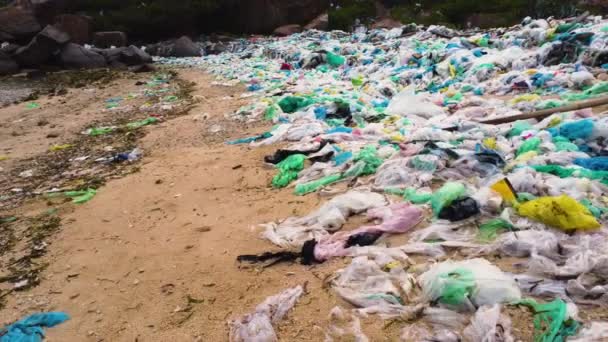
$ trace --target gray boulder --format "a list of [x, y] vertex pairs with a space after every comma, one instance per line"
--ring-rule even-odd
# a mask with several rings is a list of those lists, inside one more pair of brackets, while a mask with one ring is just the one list
[[328, 30], [329, 26], [329, 18], [328, 13], [324, 13], [314, 19], [304, 27], [307, 31], [308, 30], [314, 29], [324, 31]]
[[2, 36], [4, 40], [10, 41], [15, 40], [28, 40], [38, 33], [42, 28], [32, 11], [26, 10], [18, 7], [10, 6], [0, 8], [0, 36]]
[[49, 25], [42, 31], [35, 36], [29, 44], [16, 50], [14, 57], [19, 65], [27, 67], [36, 67], [47, 62], [52, 56], [58, 53], [62, 46], [69, 42], [70, 39], [68, 35], [53, 26]]
[[176, 40], [173, 46], [173, 50], [171, 55], [175, 57], [194, 57], [201, 56], [201, 50], [190, 38], [186, 36], [182, 36], [182, 37]]
[[70, 14], [63, 14], [56, 17], [54, 25], [60, 29], [68, 34], [71, 38], [71, 42], [78, 44], [86, 44], [91, 42], [93, 22], [92, 18], [87, 16]]
[[0, 75], [2, 75], [11, 74], [17, 72], [19, 69], [19, 65], [6, 54], [2, 52], [0, 52]]
[[108, 32], [98, 32], [94, 33], [93, 38], [93, 44], [98, 48], [106, 49], [113, 47], [111, 46], [118, 47], [123, 47], [127, 45], [127, 36], [124, 32], [116, 31], [110, 31]]
[[61, 51], [59, 58], [60, 62], [65, 68], [72, 69], [86, 69], [101, 68], [106, 66], [106, 59], [100, 54], [76, 44], [70, 43], [65, 46]]
[[143, 64], [152, 63], [153, 61], [151, 56], [145, 52], [135, 46], [132, 45], [123, 49], [121, 52], [119, 61], [123, 63], [128, 66], [138, 65]]

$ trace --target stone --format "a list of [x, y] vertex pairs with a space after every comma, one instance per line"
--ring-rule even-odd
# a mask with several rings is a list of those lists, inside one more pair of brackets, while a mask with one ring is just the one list
[[228, 5], [226, 9], [227, 17], [231, 19], [228, 24], [234, 31], [246, 33], [269, 33], [278, 27], [289, 24], [298, 24], [302, 25], [306, 24], [328, 10], [330, 1], [328, 0], [249, 0], [247, 1], [234, 1], [232, 5]]
[[304, 27], [307, 31], [312, 29], [324, 31], [328, 30], [329, 26], [329, 18], [328, 13], [324, 13], [314, 19]]
[[116, 31], [109, 31], [107, 32], [98, 32], [94, 33], [93, 38], [93, 43], [97, 48], [101, 48], [105, 49], [113, 47], [123, 47], [127, 45], [127, 36], [124, 32]]
[[91, 41], [93, 23], [92, 18], [87, 16], [70, 14], [63, 14], [56, 17], [54, 26], [58, 27], [60, 29], [68, 34], [71, 38], [71, 42], [82, 45], [90, 43]]
[[20, 46], [16, 44], [8, 44], [0, 48], [0, 51], [8, 55], [12, 55], [22, 46]]
[[173, 50], [171, 55], [175, 57], [196, 57], [201, 56], [201, 50], [190, 38], [186, 36], [182, 36], [174, 42], [173, 46]]
[[50, 25], [48, 25], [45, 29], [36, 35], [29, 44], [16, 50], [14, 58], [20, 66], [38, 66], [45, 63], [55, 54], [61, 49], [61, 46], [69, 42], [69, 36], [64, 32]]
[[302, 29], [303, 30], [301, 26], [296, 24], [291, 24], [293, 25], [287, 25], [281, 26], [277, 28], [273, 31], [273, 34], [277, 36], [288, 36], [297, 33], [302, 32]]
[[11, 37], [15, 40], [28, 40], [38, 33], [42, 28], [33, 11], [27, 10], [12, 6], [8, 6], [6, 7], [0, 8], [0, 34], [4, 35], [4, 37]]
[[60, 62], [65, 68], [72, 69], [84, 69], [101, 68], [106, 66], [106, 59], [100, 54], [76, 44], [70, 43], [63, 48], [60, 55]]
[[139, 65], [141, 64], [152, 63], [153, 61], [151, 56], [145, 52], [133, 45], [123, 49], [120, 53], [119, 61], [123, 63], [128, 66]]
[[0, 75], [3, 75], [12, 74], [18, 71], [19, 67], [17, 63], [11, 58], [6, 54], [2, 52], [0, 52]]

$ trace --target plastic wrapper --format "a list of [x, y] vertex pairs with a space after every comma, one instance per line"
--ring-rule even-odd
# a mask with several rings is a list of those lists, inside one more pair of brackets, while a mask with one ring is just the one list
[[570, 336], [574, 336], [577, 332], [580, 326], [579, 322], [576, 321], [570, 317], [567, 305], [564, 301], [558, 299], [552, 302], [544, 304], [540, 304], [532, 299], [526, 299], [519, 302], [519, 304], [530, 308], [534, 314], [535, 340], [542, 341], [564, 341]]
[[351, 313], [345, 312], [345, 310], [339, 307], [334, 307], [331, 311], [329, 317], [330, 323], [325, 336], [325, 342], [333, 342], [335, 338], [339, 341], [347, 339], [357, 342], [368, 342], [369, 340], [367, 336], [362, 332], [360, 320], [357, 316]]
[[436, 217], [444, 207], [449, 205], [455, 200], [462, 197], [466, 194], [466, 190], [465, 186], [461, 183], [447, 182], [438, 190], [433, 194], [430, 201], [433, 212]]

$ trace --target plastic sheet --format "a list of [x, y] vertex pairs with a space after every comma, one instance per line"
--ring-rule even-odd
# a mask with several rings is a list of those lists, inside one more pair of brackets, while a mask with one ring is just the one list
[[514, 342], [515, 340], [511, 334], [511, 322], [508, 316], [501, 315], [500, 310], [500, 305], [497, 304], [492, 306], [483, 306], [479, 308], [471, 320], [471, 324], [464, 329], [463, 336], [469, 341], [500, 342]]
[[298, 177], [298, 173], [304, 168], [304, 161], [306, 160], [306, 156], [301, 154], [296, 154], [288, 157], [277, 165], [279, 172], [272, 180], [272, 186], [276, 188], [282, 188], [287, 186], [287, 185]]
[[465, 186], [461, 183], [447, 182], [438, 190], [433, 194], [430, 201], [433, 212], [435, 216], [439, 215], [439, 214], [443, 208], [451, 204], [455, 200], [465, 195], [466, 194], [466, 190]]
[[580, 327], [579, 323], [568, 316], [566, 303], [559, 299], [549, 303], [544, 304], [540, 304], [532, 299], [524, 299], [518, 303], [529, 308], [533, 311], [534, 315], [535, 341], [564, 341], [570, 336], [574, 336]]

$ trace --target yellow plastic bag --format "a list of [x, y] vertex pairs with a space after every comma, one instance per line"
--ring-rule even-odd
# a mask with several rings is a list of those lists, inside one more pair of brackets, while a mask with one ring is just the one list
[[494, 137], [491, 137], [483, 139], [483, 145], [488, 148], [491, 149], [496, 150], [497, 146], [496, 144], [496, 140]]
[[540, 95], [534, 94], [524, 94], [514, 98], [509, 101], [512, 105], [522, 102], [529, 102], [540, 101], [541, 99]]
[[589, 230], [599, 228], [600, 224], [587, 208], [569, 196], [563, 195], [556, 197], [543, 197], [523, 203], [517, 207], [519, 215], [541, 222], [549, 226], [555, 227], [565, 231], [578, 230]]
[[504, 178], [491, 186], [490, 188], [499, 194], [500, 194], [504, 201], [508, 203], [513, 204], [516, 202], [516, 195], [511, 184], [510, 183], [507, 178]]

